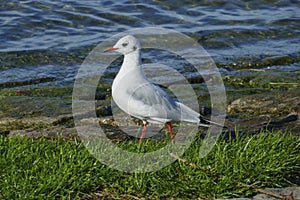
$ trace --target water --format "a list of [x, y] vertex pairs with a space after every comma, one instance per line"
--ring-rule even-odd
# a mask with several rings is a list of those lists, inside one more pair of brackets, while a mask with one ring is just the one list
[[[184, 1], [106, 1], [88, 0], [84, 1], [56, 0], [26, 0], [22, 1], [16, 0], [2, 0], [0, 4], [0, 89], [27, 87], [52, 86], [72, 86], [77, 71], [82, 61], [95, 46], [110, 36], [132, 28], [155, 26], [167, 28], [182, 32], [198, 41], [210, 54], [224, 76], [239, 76], [239, 69], [260, 69], [267, 70], [271, 69], [270, 73], [287, 74], [291, 77], [282, 81], [298, 82], [300, 59], [300, 17], [299, 13], [300, 1], [285, 0], [269, 1], [265, 0], [243, 1], [228, 1], [212, 0], [198, 1], [194, 0]], [[151, 54], [146, 58], [150, 62], [155, 59], [155, 55]]]

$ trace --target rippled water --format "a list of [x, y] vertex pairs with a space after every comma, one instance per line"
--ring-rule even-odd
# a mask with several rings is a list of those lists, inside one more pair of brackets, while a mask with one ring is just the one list
[[[91, 0], [81, 1], [59, 0], [26, 0], [22, 1], [16, 0], [2, 0], [0, 4], [0, 88], [11, 87], [15, 86], [14, 82], [22, 82], [16, 86], [36, 85], [39, 83], [43, 85], [72, 85], [77, 70], [85, 57], [100, 42], [113, 35], [132, 28], [153, 26], [173, 29], [185, 33], [199, 42], [210, 54], [224, 75], [236, 73], [237, 69], [275, 67], [276, 72], [290, 73], [292, 77], [299, 75], [300, 41], [300, 18], [299, 11], [300, 5], [299, 1], [278, 0], [274, 1], [261, 0], [247, 1], [226, 1], [212, 0], [198, 1], [194, 0], [184, 1], [109, 1], [105, 0], [101, 1]], [[150, 55], [145, 59], [154, 60], [155, 55]]]

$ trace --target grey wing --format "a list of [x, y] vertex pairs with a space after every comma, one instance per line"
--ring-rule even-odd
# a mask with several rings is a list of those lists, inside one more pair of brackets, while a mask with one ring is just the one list
[[176, 120], [180, 120], [180, 107], [177, 102], [166, 93], [166, 92], [156, 85], [150, 82], [146, 82], [140, 86], [133, 88], [127, 92], [129, 96], [130, 94], [128, 105], [130, 112], [130, 114], [141, 119], [148, 121], [160, 123], [164, 123], [168, 121]]

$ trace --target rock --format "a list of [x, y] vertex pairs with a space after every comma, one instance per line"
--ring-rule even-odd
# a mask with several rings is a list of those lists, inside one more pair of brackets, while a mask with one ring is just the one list
[[[275, 195], [262, 194], [258, 194], [251, 199], [255, 200], [277, 200], [281, 198], [281, 197], [285, 197], [286, 199], [287, 200], [300, 200], [300, 188], [298, 187], [289, 187], [285, 188], [268, 188], [265, 190], [269, 191]], [[276, 196], [278, 197], [275, 197]], [[291, 198], [292, 197], [294, 198]]]
[[56, 138], [58, 135], [62, 135], [62, 136], [67, 138], [72, 137], [76, 134], [76, 131], [73, 124], [73, 119], [72, 115], [68, 114], [69, 115], [62, 115], [55, 117], [48, 117], [42, 116], [38, 117], [18, 118], [5, 118], [0, 120], [0, 132], [2, 132], [9, 136], [19, 135], [22, 137], [28, 136], [29, 137], [34, 137], [34, 138], [42, 136], [52, 137]]
[[240, 130], [255, 131], [263, 128], [273, 130], [289, 130], [295, 133], [299, 134], [300, 128], [300, 90], [295, 89], [288, 91], [279, 93], [275, 92], [268, 94], [259, 94], [250, 96], [246, 96], [235, 100], [227, 107], [228, 115], [234, 120], [232, 123], [240, 128]]
[[235, 100], [228, 106], [227, 111], [230, 114], [250, 115], [258, 115], [271, 114], [275, 116], [281, 116], [286, 115], [291, 113], [295, 113], [300, 114], [300, 90], [295, 90], [286, 92], [279, 93], [261, 94], [257, 95], [247, 96]]
[[[288, 187], [286, 188], [268, 188], [264, 190], [269, 191], [274, 194], [272, 195], [274, 196], [261, 193], [258, 194], [250, 198], [241, 198], [223, 199], [214, 199], [217, 200], [280, 200], [282, 196], [283, 197], [287, 198], [283, 200], [300, 200], [300, 187]], [[292, 193], [292, 196], [289, 195]], [[276, 196], [278, 197], [275, 197]]]
[[52, 126], [50, 127], [37, 129], [33, 128], [31, 128], [23, 130], [16, 130], [10, 131], [9, 135], [7, 136], [12, 137], [18, 135], [18, 136], [23, 137], [28, 137], [37, 138], [41, 137], [56, 138], [60, 137], [69, 139], [77, 136], [77, 132], [75, 128], [68, 128], [61, 126]]
[[0, 121], [0, 125], [11, 124], [15, 123], [22, 124], [43, 124], [48, 125], [53, 123], [59, 119], [51, 117], [46, 117], [42, 116], [41, 117], [23, 118], [20, 119], [16, 118], [2, 118]]
[[68, 115], [61, 115], [54, 117], [48, 117], [44, 116], [34, 117], [14, 118], [13, 117], [5, 118], [0, 119], [0, 129], [9, 128], [10, 130], [23, 129], [30, 127], [30, 128], [43, 127], [51, 126], [52, 125], [65, 124], [73, 118], [71, 114], [66, 114]]

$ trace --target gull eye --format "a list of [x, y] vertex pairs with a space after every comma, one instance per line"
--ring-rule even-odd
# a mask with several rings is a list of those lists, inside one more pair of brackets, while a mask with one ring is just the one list
[[129, 44], [127, 43], [122, 43], [122, 46], [125, 47]]

